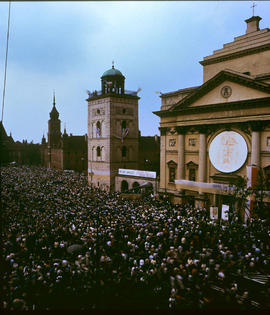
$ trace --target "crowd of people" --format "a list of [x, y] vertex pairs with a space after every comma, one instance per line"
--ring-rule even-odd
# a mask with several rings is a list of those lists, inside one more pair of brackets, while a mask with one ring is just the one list
[[[2, 255], [2, 266], [4, 283], [2, 293], [2, 308], [6, 310], [99, 309], [195, 309], [230, 308], [247, 309], [252, 308], [250, 288], [242, 285], [240, 279], [245, 275], [252, 273], [270, 274], [270, 229], [266, 221], [257, 219], [245, 224], [235, 216], [231, 222], [210, 220], [208, 211], [187, 206], [171, 204], [167, 201], [146, 197], [139, 200], [128, 200], [120, 198], [120, 193], [109, 193], [89, 186], [84, 175], [36, 167], [1, 167], [2, 233], [3, 248]], [[260, 293], [262, 300], [270, 301], [269, 281]]]

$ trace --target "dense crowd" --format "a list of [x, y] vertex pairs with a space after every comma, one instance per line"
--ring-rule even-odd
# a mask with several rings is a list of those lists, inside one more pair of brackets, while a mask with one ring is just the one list
[[[231, 222], [210, 220], [208, 212], [204, 209], [197, 209], [187, 206], [173, 205], [166, 201], [148, 197], [133, 201], [120, 198], [119, 193], [109, 193], [89, 187], [86, 176], [43, 168], [22, 166], [1, 168], [2, 230], [3, 246], [1, 268], [3, 272], [2, 308], [7, 310], [94, 309], [114, 309], [118, 308], [131, 309], [141, 308], [156, 309], [187, 309], [232, 308], [247, 309], [252, 308], [249, 287], [241, 287], [239, 280], [243, 275], [258, 272], [270, 275], [270, 230], [265, 221], [257, 219], [244, 224], [235, 216]], [[260, 294], [264, 301], [270, 300], [269, 282]], [[213, 288], [218, 286], [222, 291], [221, 297]]]

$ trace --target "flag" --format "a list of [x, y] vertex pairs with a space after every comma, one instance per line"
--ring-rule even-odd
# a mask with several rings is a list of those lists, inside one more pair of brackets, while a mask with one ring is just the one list
[[222, 204], [222, 219], [224, 220], [228, 220], [229, 205]]
[[210, 218], [213, 220], [218, 219], [218, 207], [212, 207], [214, 206], [210, 207]]
[[123, 143], [124, 138], [126, 137], [129, 131], [129, 129], [128, 128], [124, 128], [122, 129], [122, 133], [121, 142]]

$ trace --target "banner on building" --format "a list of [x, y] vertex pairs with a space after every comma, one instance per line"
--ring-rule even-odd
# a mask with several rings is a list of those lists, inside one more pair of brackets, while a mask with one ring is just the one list
[[258, 178], [258, 167], [256, 166], [250, 165], [246, 167], [247, 173], [247, 187], [255, 188], [254, 187], [256, 186]]
[[139, 170], [125, 169], [119, 169], [118, 172], [119, 175], [123, 175], [134, 176], [141, 177], [152, 178], [156, 178], [156, 172], [146, 171]]
[[213, 221], [214, 220], [218, 219], [218, 207], [210, 207], [210, 217]]
[[227, 194], [232, 192], [235, 188], [234, 186], [225, 184], [213, 183], [200, 182], [187, 180], [179, 179], [181, 180], [175, 180], [175, 182], [177, 189], [184, 189], [188, 190], [197, 191], [200, 193], [212, 193]]
[[222, 204], [222, 219], [224, 220], [228, 220], [229, 206], [229, 205]]

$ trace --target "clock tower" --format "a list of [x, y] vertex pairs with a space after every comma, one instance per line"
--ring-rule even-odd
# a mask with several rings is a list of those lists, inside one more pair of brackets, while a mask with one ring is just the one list
[[109, 191], [114, 191], [115, 187], [115, 178], [119, 168], [137, 169], [138, 163], [138, 143], [139, 139], [138, 120], [138, 99], [137, 92], [125, 90], [125, 78], [123, 74], [112, 65], [112, 68], [103, 73], [101, 80], [101, 91], [88, 92], [89, 96], [87, 100], [88, 102], [88, 181], [91, 186], [100, 188]]

